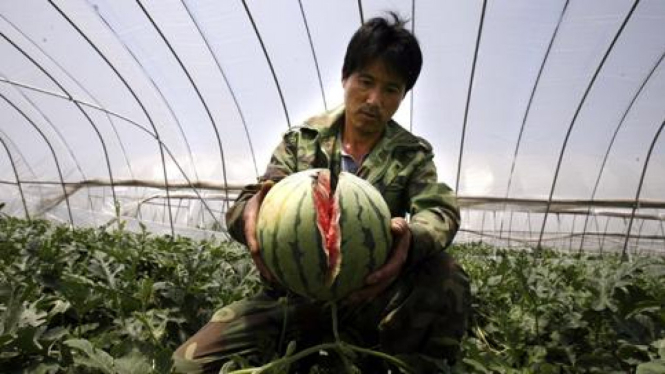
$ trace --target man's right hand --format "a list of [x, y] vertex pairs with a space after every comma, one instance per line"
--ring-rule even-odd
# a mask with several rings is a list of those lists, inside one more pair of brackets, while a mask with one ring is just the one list
[[274, 277], [265, 264], [260, 254], [260, 247], [256, 235], [256, 228], [260, 207], [266, 194], [274, 184], [270, 179], [261, 184], [260, 190], [251, 198], [247, 202], [243, 211], [244, 229], [245, 238], [252, 258], [259, 272], [264, 279], [271, 283], [274, 282]]

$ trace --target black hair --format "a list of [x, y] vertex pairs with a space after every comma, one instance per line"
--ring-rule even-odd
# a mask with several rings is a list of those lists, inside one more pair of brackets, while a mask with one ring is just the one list
[[347, 79], [351, 74], [364, 68], [369, 64], [378, 59], [384, 62], [387, 68], [403, 78], [407, 92], [413, 87], [420, 73], [422, 65], [422, 55], [418, 41], [412, 33], [404, 27], [406, 21], [401, 19], [395, 12], [387, 12], [392, 19], [385, 17], [378, 17], [368, 20], [355, 32], [348, 45], [342, 70], [342, 79]]

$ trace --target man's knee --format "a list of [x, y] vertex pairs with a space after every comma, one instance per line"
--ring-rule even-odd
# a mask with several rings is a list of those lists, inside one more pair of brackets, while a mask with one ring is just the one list
[[455, 360], [462, 339], [467, 329], [471, 303], [470, 284], [468, 276], [450, 255], [444, 253], [433, 257], [412, 270], [410, 290], [400, 305], [389, 313], [380, 326], [383, 346], [391, 353], [416, 354], [424, 354], [430, 357], [445, 359], [450, 363]]

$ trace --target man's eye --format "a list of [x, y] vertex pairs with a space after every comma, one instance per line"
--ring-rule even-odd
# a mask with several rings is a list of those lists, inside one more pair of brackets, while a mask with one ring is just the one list
[[367, 87], [371, 85], [372, 84], [371, 80], [367, 79], [360, 79], [359, 82], [361, 86]]

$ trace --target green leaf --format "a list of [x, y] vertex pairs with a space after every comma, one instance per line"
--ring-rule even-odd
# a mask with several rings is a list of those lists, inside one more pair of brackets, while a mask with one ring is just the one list
[[64, 342], [67, 346], [80, 351], [86, 356], [75, 355], [74, 358], [76, 363], [85, 367], [98, 369], [105, 373], [111, 374], [115, 374], [114, 369], [113, 359], [109, 354], [102, 350], [96, 349], [88, 340], [82, 339], [71, 339]]
[[636, 374], [661, 374], [665, 373], [665, 362], [664, 358], [659, 360], [653, 361], [645, 363], [638, 365], [636, 370]]
[[116, 374], [146, 374], [152, 372], [152, 366], [146, 357], [142, 355], [138, 352], [134, 351], [127, 355], [115, 360], [115, 366], [114, 366]]
[[469, 358], [464, 358], [463, 361], [466, 364], [470, 366], [475, 370], [478, 372], [482, 373], [489, 374], [490, 372], [483, 364], [476, 360]]

